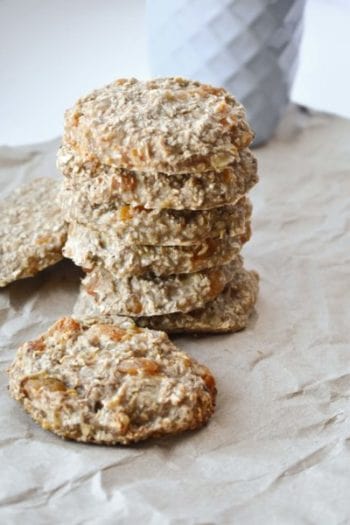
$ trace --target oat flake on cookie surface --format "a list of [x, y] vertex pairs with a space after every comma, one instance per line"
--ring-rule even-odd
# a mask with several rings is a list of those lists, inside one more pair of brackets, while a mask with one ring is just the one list
[[63, 258], [62, 249], [66, 239], [67, 229], [60, 206], [57, 200], [57, 195], [59, 191], [60, 183], [50, 178], [39, 178], [17, 189], [7, 198], [0, 203], [0, 287], [5, 286], [9, 283], [19, 279], [35, 275], [39, 271], [55, 263]]
[[253, 134], [247, 123], [244, 108], [224, 88], [218, 88], [181, 78], [161, 78], [148, 81], [142, 81], [132, 78], [118, 80], [79, 99], [73, 108], [66, 112], [63, 143], [82, 157], [122, 168], [169, 173], [178, 173], [203, 172], [213, 170], [220, 171], [237, 158], [239, 150], [248, 146], [253, 138]]
[[216, 394], [215, 381], [210, 371], [180, 350], [170, 341], [165, 333], [138, 328], [132, 321], [108, 317], [80, 318], [65, 317], [57, 321], [46, 333], [20, 347], [14, 361], [9, 370], [9, 388], [11, 396], [22, 404], [24, 408], [45, 430], [49, 430], [64, 438], [107, 445], [132, 443], [152, 437], [158, 437], [198, 428], [206, 423], [214, 411]]

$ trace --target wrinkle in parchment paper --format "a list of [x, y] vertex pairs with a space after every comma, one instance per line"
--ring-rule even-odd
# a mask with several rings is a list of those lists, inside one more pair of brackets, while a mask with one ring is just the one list
[[[44, 330], [59, 316], [71, 312], [79, 284], [80, 272], [71, 262], [65, 261], [34, 278], [15, 283], [0, 292], [0, 365], [2, 370], [0, 388], [0, 522], [18, 524], [20, 520], [37, 525], [50, 523], [95, 524], [151, 523], [155, 525], [208, 524], [219, 523], [257, 525], [264, 523], [333, 525], [350, 522], [350, 349], [349, 345], [350, 147], [350, 123], [342, 119], [318, 114], [308, 115], [294, 111], [288, 115], [276, 140], [256, 151], [259, 161], [261, 182], [252, 193], [254, 207], [253, 238], [244, 251], [247, 268], [257, 268], [261, 276], [261, 289], [257, 310], [245, 331], [234, 335], [194, 338], [177, 338], [177, 344], [210, 367], [216, 375], [219, 393], [216, 413], [208, 426], [199, 432], [127, 447], [98, 447], [63, 441], [38, 427], [7, 394], [5, 370], [19, 345]], [[55, 176], [54, 157], [59, 141], [23, 148], [0, 148], [0, 166], [1, 196], [6, 195], [20, 183], [39, 175]]]

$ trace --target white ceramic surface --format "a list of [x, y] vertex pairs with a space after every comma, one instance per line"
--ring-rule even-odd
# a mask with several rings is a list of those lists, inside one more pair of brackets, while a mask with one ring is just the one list
[[156, 76], [180, 75], [223, 86], [236, 95], [247, 109], [248, 117], [256, 133], [255, 145], [266, 142], [272, 135], [288, 104], [290, 91], [295, 71], [302, 28], [302, 18], [305, 0], [179, 0], [175, 2], [160, 0], [147, 0], [147, 10], [151, 72]]

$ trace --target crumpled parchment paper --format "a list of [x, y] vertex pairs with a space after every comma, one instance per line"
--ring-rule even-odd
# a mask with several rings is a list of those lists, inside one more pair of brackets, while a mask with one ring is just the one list
[[[177, 344], [211, 368], [216, 376], [218, 388], [217, 410], [209, 425], [202, 430], [171, 439], [159, 440], [126, 448], [92, 446], [66, 442], [39, 428], [8, 395], [5, 371], [20, 344], [42, 332], [58, 317], [71, 312], [77, 292], [80, 273], [69, 261], [62, 262], [34, 278], [14, 283], [0, 292], [0, 359], [1, 363], [0, 434], [0, 522], [4, 524], [130, 524], [137, 523], [157, 525], [208, 524], [297, 524], [338, 525], [350, 522], [350, 383], [349, 307], [350, 269], [350, 122], [336, 117], [292, 111], [285, 120], [276, 140], [256, 151], [259, 161], [261, 182], [252, 193], [254, 205], [253, 239], [244, 250], [247, 268], [256, 268], [261, 274], [261, 288], [257, 311], [244, 332], [232, 335], [176, 339]], [[58, 141], [33, 147], [0, 149], [0, 168], [1, 198], [25, 180], [41, 175], [55, 176], [54, 157]]]

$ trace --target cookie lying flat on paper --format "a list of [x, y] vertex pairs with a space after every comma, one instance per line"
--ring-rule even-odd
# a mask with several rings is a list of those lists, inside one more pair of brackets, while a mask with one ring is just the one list
[[13, 281], [34, 275], [41, 270], [52, 265], [63, 258], [62, 250], [67, 234], [67, 227], [64, 221], [63, 214], [57, 200], [57, 195], [59, 191], [60, 183], [50, 178], [39, 178], [19, 188], [8, 197], [0, 203], [0, 288]]
[[92, 159], [97, 159], [103, 164], [143, 171], [154, 171], [168, 173], [189, 173], [223, 169], [237, 158], [239, 150], [249, 146], [254, 136], [246, 120], [245, 110], [240, 103], [224, 89], [181, 78], [160, 78], [147, 81], [132, 79], [119, 79], [104, 87], [95, 90], [78, 100], [73, 108], [65, 113], [65, 127], [62, 143], [81, 156]]
[[18, 351], [15, 359], [9, 370], [9, 387], [11, 396], [22, 404], [25, 409], [42, 427], [68, 439], [103, 444], [126, 444], [153, 437], [162, 436], [200, 427], [206, 423], [214, 411], [216, 394], [215, 381], [209, 370], [176, 348], [165, 333], [141, 329], [129, 320], [123, 321], [110, 318], [79, 318], [65, 317], [56, 322], [46, 333], [34, 340], [24, 344]]
[[161, 209], [208, 209], [234, 203], [251, 189], [258, 181], [256, 159], [249, 149], [240, 150], [237, 159], [222, 171], [208, 171], [204, 173], [186, 173], [169, 175], [155, 171], [147, 172], [131, 171], [126, 169], [100, 164], [97, 160], [87, 160], [73, 153], [69, 148], [62, 146], [57, 154], [57, 166], [65, 177], [64, 186], [68, 192], [74, 192], [76, 200], [82, 209], [101, 205], [119, 207], [126, 205], [134, 206], [142, 206], [148, 209], [156, 208]]

